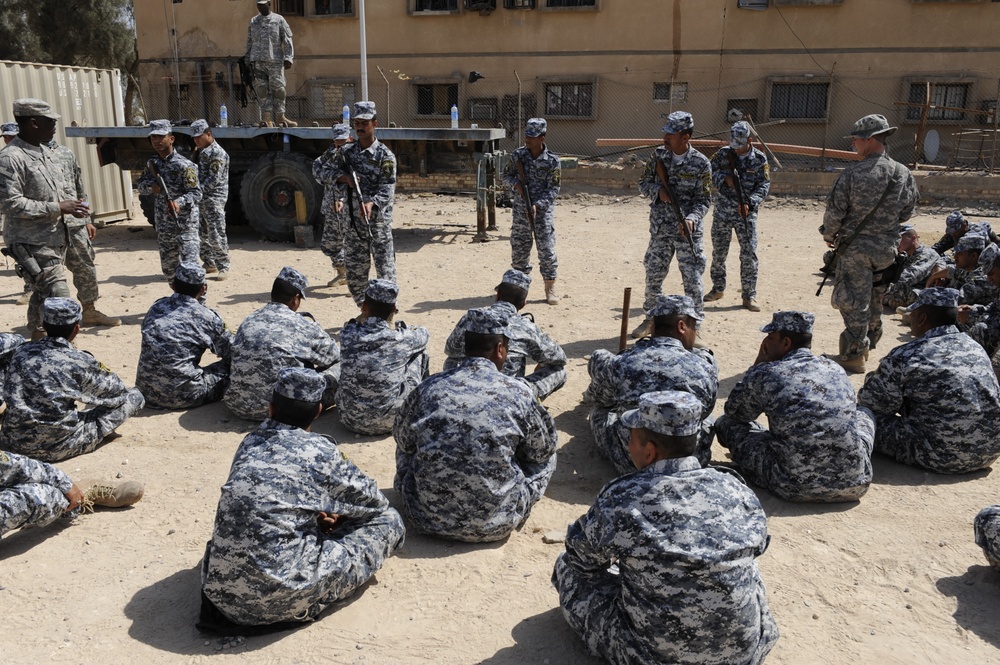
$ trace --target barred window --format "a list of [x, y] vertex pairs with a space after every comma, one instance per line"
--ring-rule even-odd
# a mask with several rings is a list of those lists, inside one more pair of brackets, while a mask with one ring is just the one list
[[545, 87], [545, 112], [547, 116], [589, 117], [593, 117], [593, 101], [594, 85], [590, 83], [547, 83]]
[[451, 107], [458, 103], [458, 84], [417, 84], [413, 86], [416, 98], [416, 114], [424, 116], [450, 116]]
[[[966, 113], [962, 111], [950, 110], [948, 109], [966, 108], [971, 84], [965, 83], [932, 83], [930, 104], [933, 106], [950, 108], [929, 108], [927, 119], [932, 120], [941, 120], [962, 121], [966, 120]], [[909, 102], [921, 104], [925, 102], [927, 87], [926, 82], [912, 82], [909, 88]], [[909, 106], [907, 110], [906, 120], [919, 120], [922, 113], [922, 108], [918, 106]]]
[[810, 82], [796, 83], [774, 82], [771, 86], [769, 116], [773, 119], [824, 119], [827, 114], [827, 109], [829, 86], [829, 82]]
[[459, 12], [459, 0], [410, 0], [412, 3], [412, 13], [431, 12]]
[[654, 102], [683, 102], [687, 100], [688, 87], [687, 83], [654, 82], [653, 87], [653, 98]]
[[596, 0], [546, 0], [546, 7], [553, 8], [560, 7], [558, 8], [567, 7], [596, 7]]
[[533, 9], [535, 6], [535, 0], [504, 0], [504, 9]]
[[353, 16], [355, 12], [355, 0], [315, 0], [315, 15], [320, 16]]
[[304, 4], [303, 0], [279, 0], [278, 7], [278, 13], [282, 15], [291, 16], [304, 16]]

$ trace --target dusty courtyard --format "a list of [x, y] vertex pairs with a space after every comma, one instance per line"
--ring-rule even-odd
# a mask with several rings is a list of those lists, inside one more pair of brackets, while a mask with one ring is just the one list
[[[614, 469], [595, 453], [581, 396], [588, 383], [585, 358], [596, 348], [616, 349], [623, 287], [633, 287], [630, 328], [640, 320], [643, 288], [642, 256], [648, 239], [647, 204], [636, 197], [577, 194], [560, 198], [556, 214], [562, 302], [554, 308], [544, 304], [537, 269], [527, 309], [569, 355], [569, 383], [545, 403], [559, 428], [558, 468], [548, 490], [523, 528], [505, 541], [489, 545], [456, 544], [413, 535], [355, 599], [302, 629], [231, 644], [194, 629], [198, 606], [198, 564], [212, 529], [215, 506], [237, 444], [251, 427], [217, 404], [186, 412], [144, 411], [119, 429], [121, 437], [91, 454], [58, 465], [75, 479], [120, 477], [146, 482], [146, 498], [131, 509], [100, 512], [45, 528], [16, 532], [0, 541], [0, 648], [7, 663], [133, 663], [239, 661], [254, 663], [594, 663], [560, 615], [549, 575], [563, 545], [542, 543], [543, 533], [563, 530], [586, 509]], [[991, 471], [956, 477], [933, 475], [876, 457], [874, 484], [858, 505], [793, 505], [757, 489], [770, 521], [771, 546], [759, 561], [781, 637], [768, 663], [1000, 663], [1000, 581], [973, 542], [972, 519], [980, 507], [1000, 501], [1000, 480]], [[498, 211], [500, 231], [494, 242], [472, 243], [476, 216], [472, 198], [399, 195], [395, 225], [401, 320], [431, 330], [432, 370], [441, 368], [445, 338], [464, 310], [491, 302], [492, 289], [509, 263], [509, 211]], [[829, 288], [817, 299], [822, 201], [780, 200], [766, 203], [760, 219], [760, 313], [740, 308], [737, 245], [731, 246], [727, 297], [709, 306], [701, 338], [715, 350], [721, 382], [716, 414], [722, 414], [726, 396], [756, 356], [762, 326], [776, 309], [802, 309], [817, 313], [814, 352], [835, 352], [841, 319], [829, 304]], [[125, 321], [121, 328], [86, 328], [76, 342], [133, 384], [140, 345], [140, 320], [154, 300], [170, 293], [160, 274], [153, 228], [142, 219], [102, 229], [95, 243], [102, 294], [98, 308]], [[248, 227], [231, 228], [232, 279], [209, 284], [208, 300], [233, 329], [268, 297], [271, 282], [283, 264], [298, 267], [312, 282], [304, 307], [333, 334], [356, 312], [345, 287], [325, 288], [332, 270], [320, 250], [260, 242]], [[360, 468], [375, 478], [393, 503], [394, 440], [354, 436], [341, 427], [335, 410], [322, 415], [313, 429], [334, 436]], [[0, 329], [24, 332], [25, 308], [14, 305], [21, 284], [9, 268], [0, 282]], [[940, 236], [945, 210], [921, 208], [914, 222], [928, 244]], [[875, 359], [909, 336], [893, 314]], [[664, 287], [667, 293], [681, 292], [675, 264]], [[714, 460], [725, 460], [725, 450], [715, 445]]]

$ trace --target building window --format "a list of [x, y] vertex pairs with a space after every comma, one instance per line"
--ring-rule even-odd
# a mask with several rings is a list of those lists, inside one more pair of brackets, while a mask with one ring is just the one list
[[448, 84], [417, 84], [413, 86], [415, 91], [416, 99], [416, 114], [422, 116], [450, 116], [451, 108], [458, 103], [458, 84], [453, 82]]
[[488, 13], [496, 9], [496, 0], [466, 0], [465, 4], [467, 9], [471, 11], [478, 11], [484, 13]]
[[581, 117], [586, 118], [593, 117], [593, 103], [594, 83], [565, 83], [545, 83], [545, 116]]
[[315, 0], [315, 10], [314, 15], [319, 16], [354, 16], [355, 12], [355, 0]]
[[304, 16], [304, 4], [303, 0], [279, 0], [278, 5], [278, 13], [287, 16]]
[[823, 119], [827, 116], [829, 82], [771, 82], [769, 116], [773, 119], [795, 119], [800, 120]]
[[[966, 118], [966, 112], [953, 109], [966, 109], [971, 83], [931, 83], [930, 105], [940, 108], [929, 108], [927, 120], [964, 121]], [[908, 102], [924, 105], [927, 89], [927, 82], [910, 82]], [[908, 106], [906, 120], [920, 120], [922, 112], [922, 106]]]
[[727, 100], [727, 113], [726, 118], [727, 122], [733, 123], [747, 119], [756, 119], [758, 116], [759, 100], [748, 97], [747, 99], [731, 99]]
[[596, 8], [596, 0], [545, 0], [547, 8], [570, 8], [583, 7]]
[[497, 98], [470, 98], [468, 101], [468, 119], [472, 121], [484, 121], [492, 124], [496, 122], [499, 114]]
[[774, 0], [774, 4], [777, 6], [799, 6], [822, 5], [838, 5], [843, 4], [843, 0]]
[[508, 136], [518, 137], [524, 128], [528, 119], [537, 116], [537, 101], [534, 94], [525, 94], [520, 97], [520, 108], [518, 95], [504, 95], [501, 100], [500, 115], [500, 122], [507, 132]]
[[535, 0], [504, 0], [504, 9], [533, 9], [535, 6]]
[[738, 0], [737, 7], [740, 8], [755, 10], [763, 10], [767, 9], [770, 0]]
[[457, 13], [460, 11], [459, 0], [411, 0], [411, 13]]
[[345, 104], [353, 108], [353, 104], [357, 101], [355, 82], [332, 79], [314, 79], [309, 82], [308, 91], [308, 101], [309, 113], [303, 116], [318, 119], [336, 119], [342, 117], [342, 109]]
[[653, 98], [654, 102], [666, 103], [669, 102], [683, 102], [687, 100], [688, 84], [686, 83], [653, 82]]

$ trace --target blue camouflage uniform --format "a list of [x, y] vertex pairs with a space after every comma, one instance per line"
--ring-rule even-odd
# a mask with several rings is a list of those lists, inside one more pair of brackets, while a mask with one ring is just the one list
[[[320, 157], [314, 160], [312, 167], [313, 177], [325, 188], [322, 203], [322, 210], [324, 225], [320, 245], [322, 253], [330, 258], [334, 268], [345, 268], [344, 232], [350, 228], [350, 223], [347, 219], [346, 198], [346, 186], [336, 182], [329, 165], [343, 146], [330, 146]], [[334, 142], [350, 139], [350, 131], [346, 125], [338, 124], [333, 129]], [[335, 207], [338, 201], [344, 207], [338, 212]]]
[[[661, 459], [605, 485], [590, 510], [567, 529], [566, 550], [556, 561], [552, 580], [559, 593], [562, 610], [567, 622], [584, 640], [590, 653], [615, 664], [652, 663], [704, 665], [760, 664], [778, 640], [778, 630], [768, 607], [764, 586], [755, 558], [763, 554], [769, 543], [766, 518], [758, 499], [734, 474], [702, 467], [693, 456]], [[692, 396], [670, 392], [653, 394], [643, 399], [682, 395], [689, 401], [684, 434], [698, 430], [700, 404]], [[660, 431], [656, 424], [639, 421], [630, 425]]]
[[65, 473], [49, 464], [16, 454], [0, 451], [0, 536], [23, 526], [45, 526], [61, 516], [69, 504], [66, 494], [72, 489], [73, 483]]
[[[722, 292], [726, 287], [726, 260], [734, 230], [740, 249], [740, 271], [743, 299], [755, 298], [758, 271], [757, 242], [757, 220], [759, 209], [769, 191], [770, 185], [769, 165], [766, 155], [760, 150], [752, 146], [746, 154], [739, 155], [735, 148], [746, 146], [749, 138], [749, 126], [741, 120], [731, 128], [732, 139], [730, 146], [722, 147], [711, 159], [712, 180], [717, 192], [715, 197], [711, 232], [713, 247], [712, 263], [710, 270], [713, 291]], [[749, 209], [748, 217], [745, 221], [739, 214], [739, 198], [734, 187], [726, 183], [726, 177], [732, 178], [734, 167], [741, 179], [744, 200]]]
[[[333, 439], [267, 418], [245, 438], [238, 449], [218, 504], [214, 531], [202, 562], [202, 593], [231, 622], [249, 626], [314, 620], [325, 608], [349, 596], [374, 575], [388, 556], [403, 543], [404, 523], [373, 481], [342, 455]], [[319, 512], [339, 515], [345, 520], [331, 534], [319, 529], [316, 518]]]
[[[199, 204], [200, 244], [200, 255], [206, 269], [216, 268], [220, 272], [228, 272], [230, 268], [230, 257], [226, 227], [226, 213], [225, 209], [229, 196], [229, 181], [230, 157], [217, 140], [213, 142], [205, 148], [197, 150], [196, 157], [199, 184], [202, 191], [202, 197]], [[191, 124], [193, 136], [201, 135], [208, 127], [203, 119]]]
[[286, 107], [286, 84], [284, 72], [284, 62], [292, 63], [294, 59], [293, 35], [289, 25], [283, 17], [273, 11], [266, 15], [257, 15], [252, 18], [248, 27], [245, 55], [246, 61], [253, 64], [253, 86], [262, 112], [267, 113], [284, 114]]
[[[515, 306], [507, 301], [497, 301], [488, 308], [499, 311], [508, 317], [509, 335], [509, 352], [502, 371], [505, 375], [523, 380], [534, 392], [540, 401], [545, 399], [565, 384], [567, 379], [566, 365], [567, 358], [562, 348], [539, 328], [528, 315], [519, 314]], [[456, 367], [465, 359], [465, 338], [467, 315], [463, 315], [447, 339], [445, 348], [446, 360], [443, 367], [447, 370]], [[534, 372], [526, 375], [528, 359], [537, 364]]]
[[283, 303], [271, 302], [249, 315], [240, 326], [233, 341], [230, 382], [224, 397], [224, 404], [237, 415], [248, 420], [261, 420], [266, 418], [270, 392], [280, 369], [288, 367], [309, 367], [321, 373], [327, 381], [328, 389], [322, 401], [324, 408], [333, 405], [340, 374], [340, 349], [337, 343], [315, 322], [292, 310]]
[[427, 352], [429, 333], [425, 327], [407, 328], [401, 321], [392, 326], [384, 319], [370, 315], [364, 322], [348, 321], [341, 333], [341, 374], [337, 397], [337, 406], [341, 421], [351, 431], [369, 435], [386, 434], [392, 430], [396, 414], [409, 394], [427, 376], [429, 369], [429, 356]]
[[[162, 272], [169, 280], [173, 275], [179, 262], [199, 263], [199, 229], [200, 221], [198, 205], [202, 197], [202, 192], [198, 179], [198, 170], [195, 164], [174, 150], [165, 158], [156, 155], [149, 159], [145, 168], [137, 183], [137, 191], [143, 195], [153, 194], [153, 186], [159, 183], [154, 173], [160, 173], [167, 187], [170, 199], [181, 207], [175, 218], [170, 211], [166, 193], [154, 194], [155, 224]], [[169, 133], [169, 124], [166, 129], [156, 124], [168, 121], [153, 121], [153, 132]]]
[[[18, 347], [25, 343], [25, 338], [20, 335], [13, 333], [0, 333], [0, 388], [5, 384], [7, 369], [14, 352]], [[3, 395], [0, 391], [0, 404], [3, 404]]]
[[393, 432], [397, 445], [394, 487], [400, 492], [404, 514], [419, 532], [469, 542], [499, 541], [526, 520], [533, 505], [541, 498], [555, 469], [557, 434], [552, 418], [526, 385], [499, 372], [489, 359], [472, 356], [456, 368], [429, 377], [410, 394], [397, 416]]
[[[951, 324], [930, 329], [920, 338], [896, 347], [882, 361], [876, 371], [869, 373], [858, 395], [858, 402], [875, 413], [876, 425], [874, 449], [901, 462], [941, 473], [965, 473], [988, 467], [1000, 456], [1000, 401], [997, 378], [982, 347]], [[949, 289], [924, 289], [911, 311], [921, 305], [928, 292]]]
[[940, 257], [934, 250], [921, 244], [905, 259], [898, 278], [886, 289], [884, 299], [887, 306], [893, 309], [908, 306], [917, 298], [914, 290], [922, 289], [938, 265]]
[[[716, 420], [715, 431], [721, 445], [728, 448], [735, 464], [750, 481], [789, 501], [828, 502], [855, 501], [866, 493], [872, 479], [871, 455], [875, 426], [871, 413], [857, 407], [854, 389], [843, 369], [830, 359], [815, 356], [807, 347], [790, 350], [781, 360], [753, 365], [730, 393], [725, 406], [725, 415]], [[767, 416], [769, 428], [765, 428], [754, 420], [763, 413]], [[785, 327], [764, 327], [763, 331], [790, 330], [786, 322]], [[790, 312], [775, 313], [776, 322]]]
[[[669, 271], [670, 263], [676, 253], [685, 294], [691, 298], [699, 315], [703, 313], [702, 275], [706, 261], [703, 248], [703, 219], [711, 203], [711, 166], [708, 158], [692, 147], [683, 155], [676, 155], [662, 146], [655, 149], [640, 178], [638, 188], [642, 196], [650, 199], [650, 240], [644, 259], [646, 278], [644, 309], [650, 309], [662, 291], [662, 284]], [[671, 204], [660, 201], [658, 197], [662, 185], [656, 171], [657, 161], [664, 165], [669, 183], [677, 198], [676, 202], [684, 219], [678, 219]], [[686, 128], [693, 128], [693, 120], [685, 112], [673, 112], [663, 130], [666, 133], [677, 133]], [[690, 240], [681, 234], [679, 226], [685, 219], [692, 221], [694, 229]], [[683, 114], [686, 118], [675, 118], [676, 114]]]
[[[136, 386], [142, 393], [150, 406], [174, 409], [187, 409], [220, 400], [228, 382], [230, 369], [232, 334], [225, 326], [219, 314], [188, 295], [175, 293], [168, 297], [157, 300], [149, 310], [142, 322], [142, 342], [136, 377]], [[200, 365], [205, 350], [209, 350], [220, 359], [204, 367]]]
[[975, 543], [982, 548], [987, 560], [992, 567], [1000, 571], [1000, 505], [992, 505], [981, 510], [977, 515], [974, 522]]
[[[0, 449], [30, 456], [48, 462], [56, 462], [95, 450], [107, 436], [145, 405], [140, 390], [127, 388], [119, 377], [101, 364], [90, 354], [76, 349], [66, 338], [46, 337], [36, 341], [23, 344], [13, 353], [3, 389], [7, 407], [0, 433]], [[48, 298], [46, 304], [46, 318], [50, 303], [56, 301], [72, 303], [75, 307], [76, 322], [79, 322], [79, 305], [67, 298]], [[86, 410], [78, 410], [77, 403], [90, 407]]]
[[[377, 278], [396, 282], [395, 253], [392, 234], [392, 224], [396, 178], [396, 159], [391, 150], [376, 138], [371, 146], [364, 149], [358, 141], [347, 144], [328, 162], [322, 174], [323, 182], [334, 181], [353, 170], [357, 174], [362, 194], [362, 201], [358, 201], [352, 189], [347, 189], [346, 220], [343, 225], [345, 259], [348, 287], [356, 303], [360, 306], [369, 280], [370, 267], [373, 262]], [[354, 119], [372, 119], [375, 115], [375, 107], [373, 102], [358, 102], [355, 106]], [[370, 224], [366, 225], [362, 216], [361, 202], [373, 202]]]
[[[530, 258], [532, 246], [536, 242], [540, 272], [545, 280], [555, 280], [557, 276], [556, 236], [554, 226], [555, 202], [561, 187], [561, 171], [559, 155], [551, 152], [543, 143], [541, 154], [535, 159], [524, 145], [514, 150], [501, 176], [503, 184], [512, 191], [511, 267], [528, 275], [532, 270]], [[522, 166], [530, 200], [537, 211], [533, 223], [529, 220], [526, 202], [517, 190], [517, 185], [521, 183], [517, 165]], [[525, 135], [535, 137], [546, 134], [546, 122], [539, 118], [531, 118], [527, 125]]]

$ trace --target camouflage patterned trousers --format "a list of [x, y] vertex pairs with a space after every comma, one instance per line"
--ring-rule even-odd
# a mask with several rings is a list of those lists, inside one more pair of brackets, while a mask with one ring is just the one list
[[256, 61], [253, 64], [254, 73], [253, 80], [253, 87], [258, 99], [261, 112], [279, 114], [284, 114], [286, 107], [286, 96], [284, 68], [282, 62]]
[[370, 224], [371, 234], [370, 242], [365, 232], [363, 220], [347, 218], [343, 228], [346, 276], [349, 290], [358, 307], [364, 302], [364, 293], [368, 285], [370, 269], [373, 262], [377, 278], [396, 282], [395, 254], [391, 227], [390, 223], [382, 219], [373, 219]]
[[64, 270], [65, 246], [53, 247], [39, 245], [17, 243], [11, 246], [14, 255], [32, 257], [40, 271], [32, 276], [19, 260], [19, 272], [31, 286], [32, 293], [28, 306], [27, 320], [29, 328], [33, 331], [42, 330], [42, 305], [46, 297], [71, 297]]
[[950, 446], [945, 448], [929, 440], [927, 430], [910, 425], [901, 415], [876, 414], [876, 429], [874, 445], [874, 451], [892, 458], [901, 463], [926, 469], [939, 473], [953, 474], [973, 472], [988, 467], [1000, 456], [991, 449], [985, 450], [980, 446], [974, 451], [967, 449], [969, 443], [960, 439], [950, 441]]
[[342, 213], [335, 212], [324, 196], [323, 212], [324, 224], [320, 245], [322, 253], [330, 259], [334, 268], [345, 267], [345, 252], [344, 227], [347, 226], [349, 231], [349, 223]]
[[868, 251], [851, 251], [852, 245], [838, 260], [831, 299], [832, 306], [840, 312], [846, 328], [841, 338], [843, 347], [840, 352], [852, 356], [867, 353], [869, 346], [868, 337], [875, 335], [881, 330], [885, 286], [874, 286], [875, 274], [892, 265], [895, 258], [895, 248], [891, 247], [886, 251], [875, 249]]
[[76, 430], [67, 438], [60, 442], [42, 441], [32, 444], [18, 443], [16, 452], [43, 461], [51, 463], [58, 462], [96, 450], [107, 436], [144, 407], [145, 403], [144, 398], [139, 390], [134, 388], [128, 390], [125, 401], [119, 407], [98, 406], [79, 413], [80, 421]]
[[532, 245], [536, 243], [540, 272], [544, 280], [556, 280], [558, 264], [556, 252], [556, 236], [554, 226], [554, 211], [552, 206], [540, 213], [533, 224], [529, 223], [524, 206], [516, 203], [512, 211], [511, 244], [511, 267], [529, 275], [533, 268], [530, 260]]
[[1000, 505], [993, 505], [982, 509], [977, 515], [974, 522], [975, 543], [982, 548], [987, 560], [992, 567], [1000, 571]]
[[992, 360], [1000, 348], [1000, 321], [991, 319], [977, 323], [968, 328], [966, 332], [971, 338], [983, 347], [987, 354]]
[[30, 525], [40, 527], [49, 524], [61, 516], [68, 505], [68, 501], [61, 491], [51, 485], [36, 483], [28, 483], [0, 489], [0, 536], [21, 527]]
[[542, 365], [536, 365], [535, 371], [519, 378], [531, 387], [539, 401], [543, 401], [553, 393], [565, 385], [567, 378], [567, 372], [564, 366], [560, 366]]
[[199, 263], [199, 249], [198, 220], [194, 220], [195, 225], [178, 233], [173, 231], [157, 230], [157, 239], [162, 272], [167, 277], [168, 281], [173, 279], [177, 266], [182, 262]]
[[[621, 421], [619, 410], [596, 406], [590, 412], [589, 419], [596, 446], [601, 455], [613, 463], [617, 472], [621, 475], [634, 472], [636, 468], [631, 458], [628, 448], [629, 430]], [[714, 437], [714, 417], [710, 416], [701, 423], [698, 441], [694, 455], [704, 468], [711, 460], [711, 448]]]
[[650, 310], [655, 303], [657, 296], [662, 295], [663, 282], [668, 274], [672, 258], [676, 255], [685, 294], [694, 300], [696, 310], [701, 316], [704, 312], [702, 277], [706, 263], [703, 247], [702, 231], [699, 224], [695, 226], [693, 237], [694, 251], [687, 238], [680, 235], [676, 222], [655, 218], [651, 214], [650, 225], [650, 241], [643, 260], [646, 274], [644, 310]]
[[719, 417], [715, 424], [715, 431], [721, 445], [729, 450], [735, 465], [748, 482], [767, 489], [786, 501], [815, 502], [842, 502], [859, 500], [868, 490], [872, 475], [870, 459], [875, 431], [873, 415], [867, 409], [859, 408], [856, 412], [852, 436], [866, 451], [863, 472], [850, 478], [840, 478], [821, 472], [809, 472], [788, 468], [786, 461], [795, 458], [795, 444], [777, 440], [771, 433], [757, 422], [742, 422], [725, 415]]
[[724, 291], [726, 287], [726, 260], [728, 256], [732, 237], [734, 230], [740, 250], [739, 254], [742, 295], [744, 299], [755, 298], [758, 272], [757, 241], [757, 211], [751, 211], [746, 222], [739, 216], [738, 209], [727, 201], [719, 199], [714, 209], [711, 233], [713, 248], [710, 272], [713, 290]]
[[206, 269], [213, 267], [221, 271], [228, 271], [230, 267], [230, 258], [226, 226], [225, 200], [213, 198], [203, 198], [199, 205], [200, 241], [200, 257]]
[[94, 265], [95, 254], [87, 230], [86, 225], [67, 227], [68, 240], [65, 261], [65, 267], [72, 273], [73, 284], [77, 292], [77, 300], [84, 305], [91, 304], [100, 299], [95, 264]]

